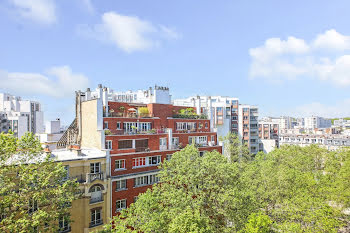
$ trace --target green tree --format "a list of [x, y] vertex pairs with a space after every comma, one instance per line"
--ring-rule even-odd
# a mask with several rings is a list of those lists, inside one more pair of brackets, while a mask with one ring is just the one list
[[254, 160], [248, 162], [245, 166], [241, 176], [241, 182], [245, 184], [245, 191], [252, 194], [258, 205], [273, 222], [273, 229], [280, 232], [337, 232], [340, 227], [344, 224], [343, 220], [347, 218], [338, 207], [340, 198], [336, 198], [335, 195], [342, 196], [337, 189], [345, 190], [346, 188], [336, 187], [332, 182], [339, 177], [330, 172], [332, 164], [335, 173], [335, 167], [340, 166], [339, 159], [341, 156], [341, 152], [333, 152], [314, 146], [307, 147], [291, 146], [284, 146], [268, 154], [258, 154]]
[[127, 209], [122, 211], [120, 215], [113, 219], [115, 227], [112, 231], [111, 225], [106, 227], [106, 232], [201, 232], [233, 232], [240, 227], [242, 228], [241, 222], [245, 223], [248, 216], [243, 214], [245, 208], [249, 209], [249, 204], [242, 201], [250, 199], [247, 197], [241, 197], [239, 190], [240, 189], [238, 169], [235, 164], [229, 163], [226, 158], [216, 151], [205, 153], [201, 158], [197, 149], [193, 146], [188, 146], [182, 150], [173, 154], [171, 160], [163, 163], [159, 175], [160, 183], [155, 185], [144, 193], [139, 195], [137, 202], [133, 204]]
[[138, 113], [141, 117], [145, 117], [149, 116], [149, 111], [147, 107], [139, 107], [138, 109]]
[[62, 164], [54, 161], [49, 154], [43, 153], [40, 143], [32, 134], [28, 133], [20, 139], [15, 138], [12, 134], [6, 134], [0, 133], [0, 232], [29, 232], [46, 231], [53, 232], [58, 230], [59, 224], [59, 220], [63, 218], [69, 221], [69, 209], [67, 208], [76, 197], [78, 185], [75, 181], [64, 181], [66, 172]]
[[228, 133], [225, 137], [221, 137], [220, 140], [224, 142], [224, 155], [228, 156], [230, 160], [232, 163], [240, 161], [246, 161], [251, 159], [251, 155], [249, 149], [247, 145], [242, 143], [237, 134], [233, 133]]

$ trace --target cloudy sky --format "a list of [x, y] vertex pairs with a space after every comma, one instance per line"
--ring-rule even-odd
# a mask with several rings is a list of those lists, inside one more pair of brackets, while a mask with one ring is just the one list
[[174, 99], [196, 94], [237, 96], [242, 103], [259, 105], [261, 116], [275, 116], [284, 115], [303, 116], [315, 114], [327, 117], [350, 116], [350, 1], [308, 0], [281, 1], [277, 0], [224, 0], [220, 1], [204, 0], [189, 1], [185, 0], [39, 0], [0, 0], [0, 90], [25, 97], [41, 101], [46, 113], [45, 118], [49, 120], [60, 117], [68, 124], [73, 118], [74, 90], [96, 87], [99, 82], [116, 90], [134, 90], [146, 88], [155, 84], [169, 86]]

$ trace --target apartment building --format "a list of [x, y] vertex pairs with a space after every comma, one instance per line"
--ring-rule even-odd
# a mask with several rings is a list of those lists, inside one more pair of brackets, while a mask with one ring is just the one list
[[[222, 153], [222, 147], [217, 144], [217, 133], [210, 130], [210, 120], [194, 115], [186, 115], [180, 114], [180, 109], [188, 109], [188, 107], [175, 106], [171, 104], [122, 102], [115, 99], [115, 93], [101, 85], [92, 93], [89, 88], [86, 92], [77, 91], [76, 96], [76, 117], [57, 144], [58, 149], [51, 153], [60, 153], [68, 158], [72, 157], [71, 152], [75, 147], [84, 161], [84, 167], [90, 168], [90, 172], [86, 176], [98, 177], [85, 184], [88, 180], [87, 177], [83, 183], [85, 188], [85, 197], [89, 199], [76, 205], [79, 211], [71, 213], [73, 221], [78, 218], [84, 226], [84, 232], [90, 232], [99, 229], [100, 225], [108, 222], [112, 216], [117, 215], [122, 209], [126, 208], [137, 199], [138, 194], [144, 192], [158, 181], [157, 175], [160, 162], [171, 158], [172, 154], [189, 144], [194, 144], [202, 154], [208, 151], [217, 150]], [[98, 193], [92, 194], [94, 192], [102, 192], [110, 193], [109, 205], [104, 202], [97, 208], [90, 198], [97, 196]], [[96, 163], [89, 159], [90, 154], [101, 155], [93, 159], [100, 159], [100, 165], [91, 165]], [[94, 185], [102, 185], [107, 181], [108, 185], [98, 187]], [[84, 216], [78, 215], [80, 211], [85, 211]], [[158, 87], [162, 92], [165, 88]], [[102, 164], [106, 164], [105, 168]]]
[[[51, 155], [56, 161], [60, 162], [64, 165], [67, 172], [66, 179], [75, 179], [79, 184], [79, 190], [82, 197], [72, 202], [70, 209], [70, 217], [73, 222], [71, 225], [63, 219], [59, 221], [60, 233], [67, 232], [80, 233], [95, 232], [103, 229], [104, 224], [109, 223], [111, 214], [110, 213], [110, 199], [108, 172], [109, 174], [109, 166], [107, 157], [108, 151], [101, 150], [94, 148], [82, 148], [78, 145], [71, 145], [67, 148], [52, 151]], [[47, 148], [46, 152], [51, 152]]]
[[251, 153], [257, 153], [258, 151], [258, 122], [258, 108], [255, 106], [239, 104], [239, 99], [230, 97], [220, 96], [197, 96], [195, 97], [190, 97], [186, 99], [177, 99], [173, 101], [173, 104], [177, 106], [182, 106], [195, 107], [198, 114], [203, 114], [207, 116], [210, 121], [213, 130], [216, 131], [219, 137], [224, 137], [230, 132], [238, 134], [241, 140], [249, 146]]
[[263, 151], [263, 152], [267, 153], [271, 152], [274, 148], [278, 148], [279, 146], [279, 124], [272, 121], [268, 119], [264, 119], [266, 120], [259, 121], [259, 136], [260, 140], [259, 145], [259, 151]]
[[304, 127], [307, 129], [324, 128], [330, 128], [332, 125], [332, 123], [330, 119], [328, 119], [321, 117], [316, 116], [312, 116], [310, 117], [305, 117], [304, 120]]
[[55, 150], [57, 146], [57, 143], [59, 140], [63, 135], [63, 131], [61, 128], [61, 124], [60, 119], [57, 119], [53, 121], [49, 121], [45, 123], [45, 132], [43, 133], [36, 134], [36, 135], [39, 139], [41, 143], [45, 148], [49, 148], [51, 150]]
[[239, 105], [238, 112], [238, 133], [243, 142], [243, 143], [247, 144], [249, 148], [251, 153], [256, 154], [259, 150], [259, 143], [258, 122], [258, 109], [256, 106], [246, 105]]
[[0, 111], [3, 116], [9, 121], [10, 127], [15, 136], [19, 137], [23, 136], [27, 132], [32, 132], [33, 134], [37, 133], [41, 133], [44, 131], [43, 122], [43, 114], [40, 103], [36, 101], [24, 100], [20, 97], [11, 95], [6, 93], [0, 93]]
[[5, 113], [1, 113], [0, 111], [0, 133], [2, 132], [7, 133], [10, 129], [10, 121], [6, 118], [6, 114]]
[[321, 134], [281, 134], [280, 137], [279, 141], [280, 145], [289, 145], [308, 146], [312, 144], [316, 144], [320, 146], [329, 150], [336, 150], [341, 148], [350, 146], [350, 137], [348, 136], [343, 135]]

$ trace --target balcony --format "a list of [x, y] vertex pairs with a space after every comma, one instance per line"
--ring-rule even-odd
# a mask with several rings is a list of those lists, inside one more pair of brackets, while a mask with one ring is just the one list
[[103, 113], [103, 117], [111, 117], [128, 118], [151, 118], [155, 116], [152, 114], [141, 114], [121, 112], [110, 112], [108, 113]]
[[113, 132], [112, 132], [108, 135], [130, 135], [147, 134], [161, 134], [166, 133], [166, 131], [162, 129], [152, 129], [150, 130], [145, 131], [139, 130], [117, 130]]
[[191, 115], [187, 114], [189, 115], [181, 114], [176, 114], [171, 117], [175, 118], [188, 119], [207, 119], [209, 118], [205, 115], [204, 114], [200, 115]]
[[99, 172], [101, 173], [87, 173], [86, 176], [86, 182], [89, 183], [90, 183], [98, 179], [100, 180], [104, 180], [104, 176], [103, 172]]
[[77, 182], [80, 183], [85, 183], [86, 181], [85, 177], [81, 174], [81, 175], [76, 176], [72, 177], [69, 177], [70, 180], [75, 180], [75, 178]]
[[99, 220], [95, 220], [91, 222], [90, 222], [89, 226], [90, 228], [98, 226], [103, 224], [103, 220], [101, 219], [97, 219]]
[[102, 202], [103, 200], [103, 196], [101, 192], [101, 195], [96, 197], [91, 197], [90, 202], [90, 204], [99, 203], [97, 202]]

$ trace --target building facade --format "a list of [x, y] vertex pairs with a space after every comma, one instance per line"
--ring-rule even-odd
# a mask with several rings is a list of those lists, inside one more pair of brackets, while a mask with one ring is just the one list
[[243, 143], [247, 144], [251, 153], [258, 153], [258, 125], [258, 108], [255, 106], [239, 104], [239, 99], [237, 98], [222, 96], [197, 96], [195, 97], [190, 97], [186, 99], [177, 99], [173, 101], [173, 104], [177, 106], [187, 106], [196, 108], [197, 114], [202, 114], [207, 115], [211, 125], [212, 130], [216, 131], [219, 137], [223, 137], [230, 133], [237, 133]]
[[330, 128], [332, 125], [332, 123], [330, 119], [328, 119], [321, 117], [316, 116], [312, 116], [310, 117], [305, 117], [304, 120], [304, 125], [305, 129], [325, 128]]
[[272, 120], [268, 121], [264, 120], [266, 121], [259, 121], [259, 126], [258, 124], [259, 130], [259, 136], [260, 140], [259, 145], [259, 151], [263, 151], [264, 153], [268, 153], [272, 151], [274, 148], [278, 148], [279, 146], [279, 124], [271, 121]]
[[60, 119], [57, 119], [53, 121], [46, 122], [45, 127], [45, 132], [43, 133], [36, 134], [36, 135], [39, 139], [41, 143], [45, 148], [49, 148], [51, 151], [56, 149], [57, 145], [57, 143], [62, 136], [64, 131], [61, 128], [61, 124]]
[[23, 136], [27, 132], [32, 132], [33, 134], [40, 133], [44, 132], [43, 121], [43, 114], [40, 103], [36, 101], [22, 100], [21, 97], [15, 96], [5, 93], [0, 93], [0, 111], [5, 118], [9, 121], [10, 127], [15, 136], [19, 137]]
[[[100, 229], [101, 225], [109, 222], [112, 216], [117, 215], [122, 209], [126, 208], [137, 199], [138, 194], [143, 193], [155, 183], [158, 182], [157, 173], [159, 172], [158, 165], [163, 161], [171, 158], [172, 154], [189, 144], [195, 145], [202, 154], [208, 151], [217, 150], [222, 153], [222, 147], [217, 144], [217, 136], [216, 132], [211, 131], [210, 120], [188, 115], [181, 115], [180, 110], [188, 107], [175, 106], [171, 104], [122, 102], [114, 99], [114, 93], [99, 85], [96, 91], [76, 92], [76, 117], [58, 142], [57, 147], [52, 153], [59, 155], [61, 162], [65, 156], [69, 161], [64, 162], [72, 177], [77, 175], [84, 178], [81, 183], [84, 191], [84, 198], [73, 203], [72, 214], [71, 218], [74, 222], [78, 221], [79, 228], [85, 231], [71, 229], [72, 232], [90, 232]], [[97, 198], [95, 204], [93, 197]], [[81, 166], [85, 169], [83, 173]]]

